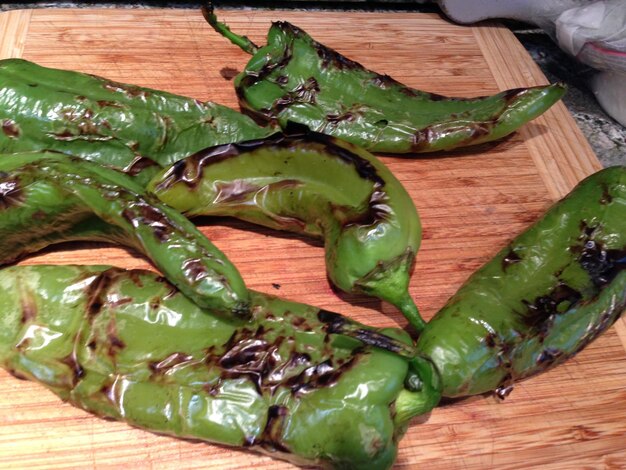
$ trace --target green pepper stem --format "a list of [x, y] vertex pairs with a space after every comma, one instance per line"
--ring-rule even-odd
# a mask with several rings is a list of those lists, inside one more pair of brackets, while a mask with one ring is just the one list
[[422, 356], [416, 356], [409, 363], [409, 369], [405, 383], [405, 389], [401, 391], [395, 402], [395, 408], [394, 421], [397, 426], [402, 426], [408, 422], [411, 418], [424, 414], [430, 411], [439, 403], [441, 396], [442, 385], [439, 373], [432, 361]]
[[241, 48], [246, 53], [253, 55], [258, 51], [259, 47], [247, 37], [233, 33], [225, 23], [218, 21], [216, 15], [215, 15], [212, 1], [206, 1], [202, 6], [202, 13], [207, 22], [212, 26], [214, 30], [229, 40], [235, 45]]
[[414, 329], [418, 335], [422, 332], [426, 325], [426, 323], [420, 314], [418, 308], [415, 303], [411, 296], [407, 294], [405, 298], [401, 302], [396, 305], [401, 312], [409, 322], [409, 323]]

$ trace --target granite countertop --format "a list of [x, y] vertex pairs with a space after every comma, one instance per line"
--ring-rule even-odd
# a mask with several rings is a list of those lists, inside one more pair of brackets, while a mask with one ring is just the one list
[[[564, 53], [544, 31], [520, 23], [506, 22], [550, 81], [561, 81], [567, 84], [569, 89], [563, 100], [567, 107], [603, 165], [626, 165], [626, 129], [606, 114], [598, 104], [589, 86], [589, 81], [595, 71]], [[384, 10], [403, 11], [440, 11], [436, 5], [413, 2], [407, 0], [359, 1], [338, 2], [297, 0], [285, 2], [256, 0], [245, 1], [241, 0], [216, 2], [217, 6], [224, 8], [278, 8], [320, 9]], [[42, 2], [0, 3], [0, 10], [31, 8], [103, 7], [108, 8], [198, 8], [202, 2], [173, 2], [153, 0], [135, 2], [117, 1], [95, 2]]]

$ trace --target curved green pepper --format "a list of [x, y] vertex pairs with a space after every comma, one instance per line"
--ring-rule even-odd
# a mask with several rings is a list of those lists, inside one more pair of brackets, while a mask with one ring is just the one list
[[336, 286], [347, 292], [360, 292], [383, 299], [397, 306], [419, 333], [424, 323], [408, 291], [410, 272], [420, 243], [421, 229], [419, 218], [412, 199], [392, 173], [374, 156], [355, 146], [321, 134], [307, 133], [299, 135], [277, 135], [266, 139], [219, 146], [204, 150], [175, 164], [155, 177], [147, 187], [161, 200], [189, 216], [206, 215], [221, 215], [232, 216], [268, 227], [302, 233], [324, 239], [326, 264], [329, 277]]
[[215, 17], [210, 6], [203, 8], [204, 16], [215, 30], [253, 56], [243, 71], [235, 78], [235, 86], [242, 108], [255, 116], [285, 127], [290, 122], [306, 125], [312, 130], [332, 135], [361, 146], [371, 151], [392, 153], [427, 152], [450, 149], [493, 141], [513, 132], [525, 123], [540, 115], [561, 98], [565, 91], [564, 84], [512, 89], [488, 97], [468, 98], [451, 98], [410, 88], [385, 75], [381, 75], [370, 70], [316, 41], [298, 27], [286, 22], [274, 22], [268, 32], [267, 45], [259, 48], [247, 38], [235, 34]]
[[626, 307], [626, 166], [607, 168], [585, 179], [565, 198], [553, 206], [543, 218], [517, 237], [494, 258], [475, 273], [468, 280], [427, 325], [417, 343], [418, 350], [433, 360], [441, 374], [444, 396], [452, 397], [476, 394], [495, 390], [501, 396], [508, 394], [514, 382], [555, 366], [574, 355], [611, 325]]
[[205, 147], [243, 140], [266, 137], [276, 131], [270, 127], [260, 127], [250, 118], [226, 107], [147, 88], [116, 82], [103, 78], [77, 72], [48, 68], [20, 59], [0, 60], [0, 153], [14, 153], [39, 150], [54, 150], [100, 163], [139, 177], [145, 182], [157, 169], [154, 164], [166, 166]]
[[200, 306], [230, 315], [245, 316], [249, 315], [249, 294], [238, 271], [229, 261], [186, 217], [150, 196], [127, 175], [78, 158], [49, 152], [44, 153], [17, 154], [0, 157], [0, 263], [11, 262], [28, 253], [32, 253], [52, 244], [70, 240], [110, 241], [134, 248], [146, 255], [169, 280]]
[[[397, 454], [397, 444], [412, 417], [429, 411], [439, 401], [437, 374], [430, 362], [417, 356], [408, 359], [397, 350], [415, 354], [407, 334], [397, 329], [373, 330], [354, 323], [338, 314], [252, 292], [253, 316], [248, 322], [216, 316], [199, 308], [153, 273], [107, 267], [49, 266], [23, 266], [0, 270], [0, 365], [18, 377], [36, 380], [73, 405], [104, 417], [117, 419], [155, 432], [242, 447], [300, 464], [332, 468], [389, 469]], [[359, 327], [362, 338], [375, 338], [376, 348], [336, 332], [348, 324]]]

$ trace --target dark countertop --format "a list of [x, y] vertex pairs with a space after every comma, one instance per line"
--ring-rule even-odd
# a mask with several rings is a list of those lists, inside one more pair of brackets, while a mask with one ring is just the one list
[[[595, 71], [564, 53], [551, 39], [546, 33], [539, 29], [532, 29], [527, 25], [505, 21], [550, 81], [561, 81], [567, 84], [569, 89], [563, 100], [567, 107], [603, 165], [626, 165], [626, 129], [606, 114], [597, 103], [589, 86], [589, 79], [594, 75]], [[415, 11], [440, 11], [436, 5], [418, 3], [404, 0], [368, 1], [363, 0], [343, 2], [298, 0], [289, 2], [267, 1], [234, 1], [215, 2], [216, 6], [223, 8], [268, 8], [367, 10]], [[198, 8], [202, 2], [172, 2], [153, 0], [133, 2], [118, 1], [98, 2], [40, 2], [0, 3], [0, 10], [27, 8], [72, 8], [91, 7], [120, 8]]]

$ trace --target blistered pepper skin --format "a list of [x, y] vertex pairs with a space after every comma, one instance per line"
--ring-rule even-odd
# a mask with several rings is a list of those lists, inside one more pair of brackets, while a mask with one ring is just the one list
[[586, 178], [566, 197], [557, 203], [537, 222], [517, 237], [494, 258], [475, 273], [468, 280], [427, 325], [417, 343], [418, 350], [433, 360], [441, 374], [444, 396], [457, 397], [495, 391], [503, 397], [510, 391], [513, 383], [557, 365], [574, 355], [610, 326], [626, 309], [626, 167], [618, 166], [605, 169]]
[[294, 122], [305, 125], [311, 130], [335, 136], [358, 145], [370, 151], [388, 153], [418, 153], [452, 149], [497, 140], [513, 132], [527, 122], [542, 114], [563, 96], [566, 88], [561, 84], [507, 90], [492, 96], [469, 98], [447, 97], [410, 88], [385, 75], [371, 71], [311, 38], [306, 32], [287, 22], [274, 22], [269, 30], [265, 47], [258, 47], [245, 37], [235, 35], [225, 24], [218, 22], [209, 5], [203, 9], [205, 17], [214, 29], [253, 56], [244, 69], [235, 79], [235, 86], [241, 107], [255, 117], [284, 126]]
[[272, 228], [300, 233], [324, 239], [327, 272], [334, 285], [347, 292], [358, 292], [381, 298], [397, 306], [418, 332], [423, 328], [424, 323], [408, 291], [410, 274], [421, 239], [421, 225], [414, 203], [402, 185], [376, 157], [356, 146], [322, 134], [275, 135], [266, 139], [213, 147], [182, 160], [160, 173], [149, 183], [148, 188], [161, 200], [189, 216], [208, 215], [231, 216]]
[[74, 240], [109, 241], [133, 248], [146, 255], [169, 280], [199, 305], [228, 315], [245, 316], [249, 314], [249, 294], [238, 271], [221, 251], [216, 247], [183, 215], [150, 196], [128, 176], [94, 163], [61, 154], [43, 152], [0, 156], [0, 263], [8, 263], [55, 243]]
[[144, 181], [160, 166], [166, 166], [205, 147], [243, 140], [266, 137], [276, 130], [258, 126], [252, 119], [224, 106], [192, 99], [161, 91], [117, 82], [88, 74], [44, 67], [21, 59], [0, 60], [0, 154], [42, 150], [54, 150], [92, 161], [123, 171]]
[[411, 359], [384, 349], [398, 344], [411, 349], [409, 335], [398, 329], [375, 330], [361, 327], [363, 331], [379, 335], [380, 347], [368, 347], [356, 339], [334, 333], [336, 328], [351, 321], [334, 313], [252, 292], [253, 315], [249, 321], [228, 319], [199, 308], [154, 273], [99, 266], [18, 266], [0, 270], [0, 365], [18, 377], [39, 381], [67, 402], [101, 416], [117, 419], [152, 431], [227, 445], [243, 447], [302, 465], [336, 468], [384, 469], [392, 466], [397, 452], [397, 445], [411, 417], [428, 411], [437, 401], [436, 384], [429, 382], [429, 374], [423, 374], [419, 392], [408, 389], [405, 383], [414, 371]]

